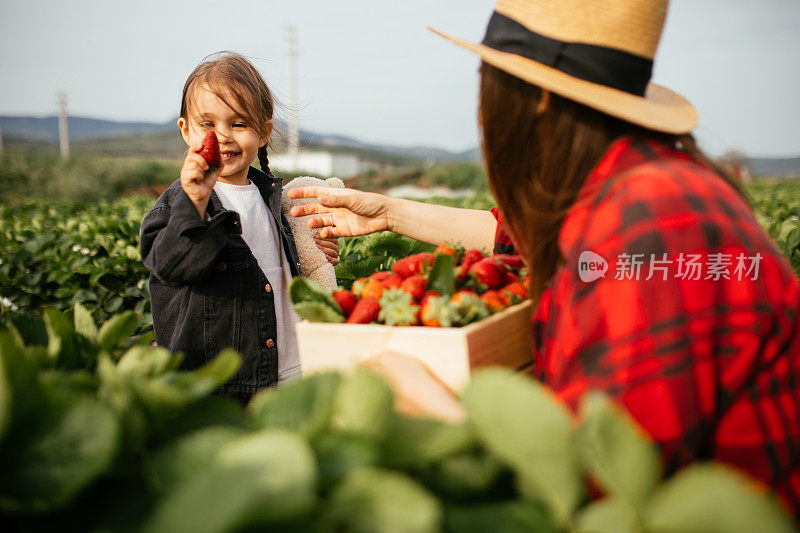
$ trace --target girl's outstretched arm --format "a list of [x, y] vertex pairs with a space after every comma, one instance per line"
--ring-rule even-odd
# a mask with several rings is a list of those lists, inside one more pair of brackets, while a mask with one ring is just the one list
[[492, 250], [497, 221], [489, 211], [446, 207], [345, 188], [341, 189], [313, 187], [303, 187], [290, 190], [287, 194], [292, 198], [316, 198], [317, 202], [293, 207], [290, 213], [294, 216], [321, 215], [309, 219], [309, 227], [320, 228], [319, 236], [323, 238], [356, 236], [387, 230], [435, 245], [460, 242], [464, 247]]

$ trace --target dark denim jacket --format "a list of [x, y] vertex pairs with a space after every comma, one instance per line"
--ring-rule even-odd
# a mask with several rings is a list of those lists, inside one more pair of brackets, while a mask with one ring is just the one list
[[[271, 286], [241, 235], [241, 226], [238, 213], [225, 209], [213, 190], [207, 211], [211, 221], [204, 222], [177, 180], [160, 197], [143, 221], [141, 231], [141, 254], [144, 264], [151, 271], [150, 284], [155, 338], [158, 346], [185, 353], [181, 368], [192, 369], [203, 365], [224, 348], [233, 347], [242, 355], [242, 365], [236, 375], [216, 393], [245, 401], [261, 388], [275, 384], [278, 376], [278, 346], [276, 340], [276, 319]], [[295, 243], [289, 226], [280, 209], [281, 180], [251, 167], [247, 176], [258, 188], [280, 231], [281, 239], [293, 276], [299, 275], [299, 263]]]

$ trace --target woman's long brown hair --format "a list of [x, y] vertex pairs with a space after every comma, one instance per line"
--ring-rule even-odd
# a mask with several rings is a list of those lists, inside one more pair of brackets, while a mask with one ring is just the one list
[[542, 89], [527, 83], [484, 62], [479, 70], [481, 75], [479, 113], [483, 139], [482, 146], [490, 187], [503, 212], [506, 228], [529, 266], [532, 298], [537, 300], [563, 260], [557, 245], [558, 234], [568, 210], [576, 199], [579, 189], [615, 139], [625, 135], [645, 134], [680, 150], [714, 171], [739, 190], [737, 183], [728, 171], [712, 161], [699, 150], [692, 135], [671, 135], [644, 129], [549, 92], [544, 103]]

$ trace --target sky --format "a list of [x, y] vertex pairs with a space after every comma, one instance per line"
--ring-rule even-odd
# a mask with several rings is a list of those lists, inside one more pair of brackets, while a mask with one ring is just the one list
[[[477, 146], [477, 57], [430, 33], [428, 25], [467, 39], [480, 41], [495, 2], [480, 0], [317, 0], [212, 2], [204, 0], [71, 1], [0, 0], [0, 115], [55, 115], [55, 91], [66, 90], [70, 114], [104, 119], [163, 122], [177, 117], [182, 86], [189, 73], [207, 54], [230, 49], [250, 57], [284, 106], [279, 115], [297, 114], [302, 129], [351, 136], [366, 142], [411, 146], [428, 146], [460, 151]], [[652, 79], [684, 95], [697, 107], [701, 119], [695, 132], [704, 148], [717, 155], [734, 148], [753, 156], [800, 156], [800, 0], [672, 0]], [[290, 101], [286, 27], [297, 26], [299, 49], [298, 73], [299, 101]]]

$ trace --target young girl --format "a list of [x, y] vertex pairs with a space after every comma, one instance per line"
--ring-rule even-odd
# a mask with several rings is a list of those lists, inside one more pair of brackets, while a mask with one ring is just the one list
[[[254, 66], [240, 54], [223, 52], [200, 64], [191, 74], [184, 85], [178, 127], [189, 148], [178, 179], [161, 196], [142, 222], [141, 247], [143, 262], [151, 272], [150, 283], [155, 339], [160, 346], [185, 353], [182, 368], [199, 368], [223, 349], [231, 346], [243, 356], [242, 364], [237, 374], [217, 392], [245, 402], [258, 390], [301, 373], [294, 327], [297, 319], [287, 295], [287, 281], [301, 272], [295, 242], [280, 207], [281, 179], [273, 176], [268, 167], [267, 144], [272, 131], [274, 102], [271, 92]], [[200, 154], [202, 139], [208, 131], [214, 131], [221, 147], [222, 166], [211, 169]], [[334, 240], [319, 244], [331, 260], [339, 254]], [[249, 166], [258, 157], [262, 171]]]

